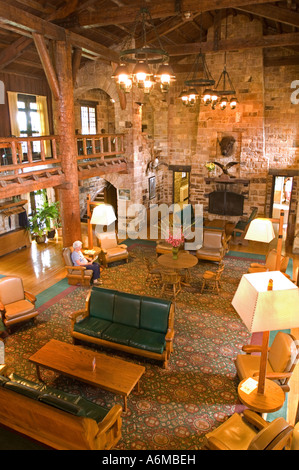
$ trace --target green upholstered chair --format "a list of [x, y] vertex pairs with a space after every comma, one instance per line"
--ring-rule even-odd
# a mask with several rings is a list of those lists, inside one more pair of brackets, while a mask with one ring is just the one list
[[247, 232], [250, 223], [256, 216], [258, 211], [258, 207], [252, 207], [252, 211], [250, 215], [247, 219], [240, 219], [233, 230], [232, 235], [232, 243], [235, 244], [240, 244], [244, 245], [248, 243], [244, 238]]

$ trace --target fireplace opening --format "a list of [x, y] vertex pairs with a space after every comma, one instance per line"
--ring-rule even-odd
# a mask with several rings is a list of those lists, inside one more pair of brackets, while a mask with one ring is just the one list
[[209, 213], [220, 215], [239, 216], [243, 215], [244, 196], [240, 194], [232, 192], [222, 191], [215, 191], [209, 194], [209, 207], [208, 209]]

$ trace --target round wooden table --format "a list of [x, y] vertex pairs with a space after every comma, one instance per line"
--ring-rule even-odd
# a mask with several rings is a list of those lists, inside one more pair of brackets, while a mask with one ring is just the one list
[[261, 413], [270, 413], [274, 412], [278, 410], [283, 406], [285, 399], [285, 395], [283, 391], [279, 385], [273, 381], [269, 379], [265, 380], [265, 394], [259, 394], [256, 388], [248, 394], [241, 390], [242, 384], [248, 379], [246, 378], [239, 383], [238, 390], [238, 394], [241, 402], [252, 410]]
[[189, 269], [195, 266], [198, 262], [198, 258], [195, 256], [188, 253], [178, 251], [178, 259], [173, 259], [172, 253], [164, 254], [158, 257], [158, 263], [162, 266], [169, 269], [180, 270], [186, 270], [186, 275], [182, 283], [189, 285], [191, 276], [190, 275]]

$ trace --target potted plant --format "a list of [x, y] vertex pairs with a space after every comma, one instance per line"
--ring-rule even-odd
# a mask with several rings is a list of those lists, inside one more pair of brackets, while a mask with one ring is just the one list
[[49, 203], [45, 201], [42, 208], [39, 212], [39, 216], [45, 223], [45, 227], [47, 231], [47, 237], [50, 238], [54, 238], [56, 231], [57, 228], [60, 227], [60, 222], [59, 218], [60, 214], [59, 207], [59, 202]]
[[34, 236], [37, 243], [44, 243], [46, 239], [45, 228], [45, 220], [40, 217], [39, 211], [37, 211], [31, 214], [30, 214], [28, 218], [29, 222], [29, 227], [28, 227], [32, 235]]

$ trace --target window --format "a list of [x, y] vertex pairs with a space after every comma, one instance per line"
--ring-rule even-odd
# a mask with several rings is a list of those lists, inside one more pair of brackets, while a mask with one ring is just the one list
[[97, 133], [96, 128], [96, 107], [94, 106], [86, 105], [82, 105], [81, 108], [81, 130], [82, 134], [95, 134]]
[[[20, 131], [20, 136], [28, 137], [29, 136], [37, 136], [41, 135], [41, 127], [40, 118], [37, 107], [36, 96], [32, 95], [17, 94], [17, 107], [18, 111], [17, 118]], [[32, 142], [32, 148], [33, 154], [35, 153], [40, 154], [40, 142]], [[27, 142], [22, 143], [22, 148], [23, 154], [27, 154]]]

